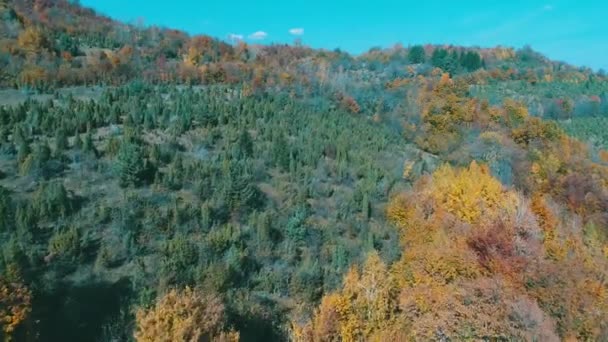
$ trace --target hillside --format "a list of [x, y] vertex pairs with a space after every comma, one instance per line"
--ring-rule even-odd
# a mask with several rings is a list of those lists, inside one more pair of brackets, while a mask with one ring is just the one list
[[192, 36], [175, 30], [122, 24], [68, 0], [0, 0], [0, 338], [17, 341], [220, 341], [591, 340], [608, 340], [608, 132], [608, 78], [601, 73], [550, 60], [531, 49], [489, 48], [430, 45], [373, 49], [359, 56], [296, 45], [233, 45], [208, 36]]

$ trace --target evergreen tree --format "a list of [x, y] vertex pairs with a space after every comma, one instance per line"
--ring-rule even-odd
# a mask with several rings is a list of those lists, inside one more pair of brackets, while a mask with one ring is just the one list
[[458, 53], [455, 49], [451, 52], [441, 48], [437, 48], [433, 53], [431, 59], [433, 66], [440, 68], [448, 73], [453, 74], [457, 72], [459, 64], [459, 58]]
[[280, 168], [285, 171], [289, 170], [290, 156], [289, 145], [288, 147], [287, 141], [283, 135], [284, 134], [278, 134], [273, 140], [273, 148], [272, 153], [274, 165]]
[[146, 171], [144, 163], [144, 157], [140, 147], [136, 144], [124, 141], [121, 144], [119, 151], [116, 158], [115, 170], [119, 179], [119, 185], [124, 188], [132, 186], [136, 187], [142, 184], [145, 178], [147, 172]]
[[448, 58], [448, 51], [444, 49], [440, 48], [438, 48], [434, 50], [431, 58], [431, 62], [433, 66], [438, 67], [443, 69], [445, 67], [447, 58]]
[[58, 129], [56, 134], [55, 136], [55, 140], [56, 154], [59, 154], [69, 148], [69, 144], [66, 132], [64, 128], [59, 128], [61, 129]]
[[62, 183], [58, 181], [53, 181], [55, 182], [42, 183], [34, 196], [32, 207], [39, 218], [49, 218], [64, 217], [70, 214], [72, 210], [72, 202], [69, 197], [67, 191]]
[[84, 136], [82, 148], [84, 153], [86, 153], [96, 157], [98, 153], [93, 141], [92, 136], [90, 133], [86, 133]]
[[80, 136], [80, 134], [78, 130], [75, 133], [74, 142], [73, 147], [77, 149], [81, 149], [83, 144], [83, 142]]
[[10, 192], [6, 189], [0, 185], [0, 232], [6, 232], [12, 230], [14, 223], [14, 210], [13, 206]]
[[482, 60], [480, 55], [476, 52], [472, 51], [468, 51], [468, 52], [462, 54], [461, 59], [461, 64], [468, 72], [474, 71], [482, 67]]
[[369, 198], [367, 194], [367, 193], [363, 195], [363, 196], [361, 204], [362, 204], [362, 213], [365, 220], [369, 219], [371, 212], [371, 208]]
[[426, 60], [426, 53], [423, 46], [419, 45], [414, 45], [416, 46], [411, 47], [408, 52], [408, 56], [409, 62], [413, 64], [417, 64], [424, 63]]
[[31, 153], [31, 149], [29, 143], [24, 139], [20, 139], [19, 142], [17, 158], [18, 163], [22, 164]]
[[241, 156], [246, 157], [251, 157], [253, 154], [253, 142], [251, 137], [249, 133], [246, 129], [243, 129], [240, 134], [238, 140], [238, 146]]

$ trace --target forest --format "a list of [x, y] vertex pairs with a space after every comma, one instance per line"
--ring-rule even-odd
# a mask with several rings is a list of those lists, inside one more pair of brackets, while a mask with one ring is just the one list
[[550, 60], [528, 46], [520, 49], [425, 45], [373, 48], [357, 57], [339, 50], [312, 49], [299, 42], [287, 45], [232, 44], [207, 36], [192, 36], [178, 30], [121, 23], [67, 0], [0, 0], [0, 338], [7, 341], [479, 341], [608, 341], [608, 77], [605, 73]]

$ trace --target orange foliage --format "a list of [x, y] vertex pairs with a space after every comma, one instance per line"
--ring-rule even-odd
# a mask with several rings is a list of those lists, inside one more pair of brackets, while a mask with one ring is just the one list
[[188, 287], [181, 291], [172, 290], [159, 299], [154, 307], [148, 310], [144, 309], [137, 310], [136, 319], [137, 326], [135, 334], [135, 338], [138, 342], [183, 341], [197, 342], [202, 341], [218, 341], [233, 342], [239, 340], [239, 334], [235, 332], [224, 332], [224, 307], [220, 300], [216, 297], [203, 294]]
[[31, 293], [28, 288], [21, 284], [12, 282], [8, 282], [0, 278], [0, 323], [3, 333], [10, 336], [14, 331], [27, 317], [31, 310]]
[[37, 54], [46, 48], [47, 41], [41, 29], [34, 26], [30, 26], [20, 33], [17, 41], [19, 48], [28, 54]]
[[519, 194], [506, 190], [491, 176], [486, 168], [473, 163], [469, 168], [459, 170], [444, 165], [430, 177], [422, 177], [410, 192], [393, 197], [387, 209], [387, 217], [401, 229], [402, 257], [390, 269], [385, 277], [392, 287], [389, 293], [398, 293], [397, 300], [391, 299], [378, 306], [366, 304], [365, 308], [379, 311], [376, 315], [353, 315], [362, 290], [371, 286], [354, 268], [345, 276], [343, 289], [339, 292], [326, 296], [311, 322], [299, 330], [304, 340], [442, 340], [491, 340], [495, 339], [556, 341], [569, 338], [581, 340], [604, 340], [608, 326], [608, 289], [604, 280], [608, 275], [608, 260], [605, 256], [608, 249], [591, 227], [586, 234], [587, 240], [583, 241], [581, 235], [568, 230], [568, 225], [562, 224], [544, 196], [536, 193], [530, 202]]
[[211, 52], [213, 44], [213, 40], [207, 36], [194, 36], [189, 42], [189, 46], [187, 47], [187, 51], [184, 57], [184, 61], [187, 66], [197, 66], [201, 64], [201, 57]]
[[434, 153], [445, 152], [457, 145], [460, 139], [460, 125], [468, 126], [474, 123], [479, 113], [477, 101], [465, 96], [468, 86], [464, 79], [451, 79], [447, 73], [443, 73], [439, 79], [432, 82], [423, 78], [419, 82], [419, 92], [417, 101], [420, 108], [420, 115], [423, 121], [422, 130], [417, 131], [416, 143], [424, 149]]
[[608, 151], [604, 150], [601, 150], [599, 153], [600, 160], [604, 163], [608, 163]]
[[356, 100], [353, 97], [346, 95], [341, 98], [341, 104], [345, 109], [354, 114], [356, 114], [360, 112], [360, 107]]
[[356, 268], [351, 268], [345, 277], [342, 292], [326, 295], [322, 301], [312, 320], [306, 325], [292, 324], [294, 340], [299, 341], [352, 341], [367, 340], [391, 326], [394, 322], [396, 306], [396, 294], [394, 285], [386, 266], [375, 251], [367, 259], [360, 273]]
[[61, 54], [63, 60], [65, 60], [67, 62], [71, 62], [73, 59], [73, 57], [71, 53], [67, 51], [63, 51]]
[[33, 65], [29, 65], [24, 67], [20, 74], [19, 78], [21, 83], [30, 86], [34, 86], [43, 82], [47, 80], [48, 76], [46, 70], [41, 67]]

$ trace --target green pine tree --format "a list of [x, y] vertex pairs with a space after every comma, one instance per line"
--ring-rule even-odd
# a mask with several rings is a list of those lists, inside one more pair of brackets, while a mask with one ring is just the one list
[[119, 184], [122, 188], [131, 187], [136, 187], [142, 184], [145, 175], [144, 160], [143, 154], [140, 147], [135, 144], [123, 141], [116, 157], [115, 170], [119, 179]]
[[408, 56], [409, 62], [413, 64], [417, 64], [424, 63], [426, 60], [426, 54], [423, 46], [419, 45], [418, 45], [411, 47], [408, 52]]

